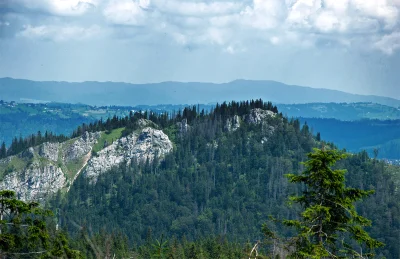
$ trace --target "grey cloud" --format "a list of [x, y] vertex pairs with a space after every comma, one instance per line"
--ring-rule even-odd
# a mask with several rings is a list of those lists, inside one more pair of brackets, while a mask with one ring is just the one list
[[[399, 19], [400, 15], [399, 10], [400, 6], [397, 2], [381, 1], [349, 0], [255, 0], [239, 1], [139, 0], [75, 0], [67, 1], [45, 0], [8, 0], [8, 4], [1, 6], [4, 14], [11, 9], [26, 16], [27, 22], [20, 29], [31, 30], [20, 34], [17, 29], [14, 34], [33, 36], [31, 28], [58, 27], [61, 32], [64, 23], [66, 28], [89, 28], [95, 26], [100, 26], [100, 30], [109, 32], [101, 35], [115, 35], [133, 37], [138, 34], [166, 34], [178, 44], [220, 45], [222, 50], [232, 46], [232, 41], [237, 45], [244, 44], [249, 37], [276, 45], [285, 44], [302, 47], [311, 45], [328, 40], [337, 45], [358, 48], [358, 43], [368, 44], [371, 49], [379, 50], [387, 54], [395, 52], [398, 48], [388, 46], [397, 40], [393, 33], [400, 30]], [[40, 24], [36, 22], [36, 16], [45, 14], [59, 18], [63, 20], [55, 25], [51, 19], [42, 19]], [[9, 35], [13, 32], [9, 28], [7, 33], [1, 33]], [[123, 30], [117, 26], [127, 26]], [[61, 38], [54, 35], [55, 39]]]

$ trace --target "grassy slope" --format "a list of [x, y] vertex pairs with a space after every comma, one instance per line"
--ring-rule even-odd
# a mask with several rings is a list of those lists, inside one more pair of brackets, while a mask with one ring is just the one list
[[109, 144], [118, 139], [122, 136], [122, 131], [126, 128], [117, 128], [119, 129], [115, 129], [110, 132], [102, 132], [100, 139], [98, 140], [97, 144], [94, 145], [93, 150], [95, 152], [99, 152], [104, 147], [104, 143], [106, 142]]
[[28, 164], [28, 162], [16, 156], [13, 156], [9, 164], [0, 164], [0, 180], [1, 180], [9, 173], [13, 171], [16, 171], [24, 169]]
[[[65, 163], [62, 159], [62, 154], [68, 146], [73, 144], [77, 139], [71, 139], [63, 143], [58, 156], [57, 166], [61, 167], [61, 168], [66, 175], [67, 179], [73, 179], [78, 172], [82, 167], [84, 165], [85, 159], [84, 157]], [[19, 171], [27, 167], [30, 163], [39, 158], [40, 165], [43, 166], [46, 164], [53, 163], [53, 162], [47, 160], [47, 159], [35, 157], [35, 158], [28, 160], [14, 155], [10, 163], [4, 164], [0, 164], [0, 180], [3, 179], [6, 174], [13, 171]], [[118, 128], [120, 129], [115, 129], [110, 132], [102, 132], [101, 137], [97, 143], [93, 148], [93, 151], [97, 152], [104, 148], [103, 147], [105, 142], [109, 143], [109, 144], [118, 139], [122, 136], [122, 133], [125, 128]]]

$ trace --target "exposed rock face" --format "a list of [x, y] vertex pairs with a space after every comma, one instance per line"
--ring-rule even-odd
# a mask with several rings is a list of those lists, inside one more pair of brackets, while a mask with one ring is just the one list
[[35, 155], [35, 153], [34, 148], [31, 147], [26, 150], [22, 152], [22, 157], [29, 159], [33, 159]]
[[66, 175], [70, 175], [78, 172], [68, 172], [65, 165], [69, 162], [74, 160], [81, 159], [90, 152], [93, 146], [101, 135], [100, 133], [86, 133], [79, 138], [62, 143], [44, 143], [32, 149], [32, 147], [17, 155], [0, 160], [0, 166], [5, 167], [14, 160], [18, 161], [18, 168], [14, 168], [14, 171], [8, 172], [0, 183], [0, 189], [7, 189], [14, 190], [22, 200], [40, 200], [44, 198], [48, 195], [54, 193], [63, 188], [69, 183], [72, 184], [74, 179], [68, 179]]
[[217, 141], [214, 140], [213, 142], [209, 143], [206, 144], [207, 147], [213, 149], [217, 150], [216, 149], [218, 148], [218, 144]]
[[38, 154], [42, 157], [55, 162], [58, 160], [59, 149], [60, 145], [59, 143], [52, 143], [46, 142], [48, 143], [43, 143], [43, 144], [39, 146]]
[[90, 152], [94, 144], [96, 144], [98, 139], [102, 136], [100, 132], [92, 133], [85, 132], [83, 135], [70, 145], [67, 147], [63, 155], [63, 160], [66, 162], [72, 161], [81, 158], [89, 152]]
[[265, 122], [266, 119], [271, 118], [276, 116], [277, 115], [273, 112], [268, 110], [263, 110], [258, 108], [256, 109], [252, 109], [250, 113], [250, 114], [244, 116], [244, 118], [245, 122], [254, 124], [258, 124], [264, 122]]
[[183, 134], [189, 131], [190, 129], [190, 127], [187, 122], [187, 119], [183, 119], [182, 121], [177, 123], [177, 126], [180, 133]]
[[228, 118], [226, 121], [224, 128], [227, 132], [236, 131], [240, 126], [240, 117], [238, 115], [234, 115], [232, 118]]
[[272, 136], [275, 131], [274, 127], [270, 125], [270, 120], [276, 117], [276, 113], [273, 112], [268, 110], [263, 110], [258, 108], [256, 109], [252, 109], [250, 113], [249, 114], [244, 116], [244, 120], [248, 123], [255, 124], [261, 124], [264, 135], [263, 140], [262, 138], [261, 143], [266, 143], [271, 136]]
[[134, 133], [115, 141], [109, 146], [97, 153], [97, 156], [90, 159], [84, 173], [86, 177], [91, 178], [91, 182], [96, 182], [98, 176], [103, 173], [111, 169], [112, 167], [120, 165], [122, 163], [130, 163], [132, 160], [140, 162], [144, 162], [148, 159], [151, 163], [154, 160], [155, 156], [162, 157], [171, 151], [173, 147], [171, 142], [166, 134], [159, 130], [147, 127], [142, 130], [138, 135]]
[[[96, 181], [99, 174], [104, 173], [113, 167], [122, 163], [134, 161], [144, 162], [148, 160], [152, 162], [156, 156], [161, 157], [168, 153], [172, 150], [173, 146], [167, 135], [160, 130], [148, 127], [146, 127], [139, 133], [133, 133], [128, 136], [117, 140], [102, 150], [94, 157], [90, 156], [93, 147], [101, 136], [101, 132], [93, 133], [84, 133], [82, 137], [62, 143], [45, 143], [34, 148], [30, 148], [18, 155], [0, 160], [0, 166], [4, 168], [15, 159], [20, 164], [19, 169], [15, 169], [11, 172], [7, 172], [0, 184], [0, 189], [8, 189], [16, 191], [20, 198], [24, 200], [40, 200], [53, 193], [72, 184], [78, 174], [83, 169], [85, 176], [91, 178], [91, 180]], [[142, 126], [154, 124], [146, 120], [139, 121]], [[67, 166], [72, 164], [72, 168], [77, 168], [72, 172]]]
[[16, 191], [19, 198], [23, 200], [40, 200], [44, 198], [48, 195], [56, 192], [63, 187], [66, 183], [66, 178], [64, 174], [61, 169], [55, 166], [51, 165], [47, 165], [43, 167], [38, 164], [33, 164], [28, 168], [19, 172], [13, 172], [6, 175], [2, 182], [0, 182], [0, 189], [7, 189]]
[[11, 156], [7, 157], [3, 159], [0, 159], [0, 166], [9, 164], [11, 161], [13, 157]]
[[145, 119], [139, 119], [137, 122], [138, 126], [141, 128], [148, 127], [152, 127], [156, 128], [158, 126], [155, 123], [149, 120]]

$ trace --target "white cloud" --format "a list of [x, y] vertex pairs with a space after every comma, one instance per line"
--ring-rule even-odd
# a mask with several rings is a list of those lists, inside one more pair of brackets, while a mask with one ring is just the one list
[[136, 26], [145, 24], [146, 20], [146, 13], [145, 9], [149, 7], [149, 1], [142, 0], [138, 1], [128, 0], [110, 0], [104, 9], [103, 14], [107, 21], [113, 24], [122, 25], [132, 25]]
[[100, 0], [9, 0], [9, 6], [21, 6], [25, 8], [47, 12], [54, 15], [69, 16], [77, 16], [85, 14], [88, 11], [94, 8], [99, 4]]
[[[254, 41], [262, 41], [260, 46], [275, 45], [312, 46], [317, 43], [329, 41], [331, 45], [337, 45], [357, 48], [357, 44], [368, 45], [387, 53], [397, 51], [397, 47], [391, 48], [390, 44], [397, 46], [392, 32], [400, 31], [400, 0], [248, 0], [244, 1], [236, 0], [102, 0], [9, 0], [13, 6], [23, 6], [21, 12], [27, 9], [43, 11], [57, 16], [62, 16], [62, 21], [65, 25], [59, 25], [60, 33], [51, 32], [55, 25], [46, 21], [26, 22], [22, 24], [32, 24], [19, 33], [51, 35], [72, 34], [80, 28], [88, 28], [87, 24], [101, 24], [121, 33], [121, 37], [129, 38], [138, 33], [149, 36], [148, 39], [154, 39], [153, 35], [167, 35], [180, 45], [219, 45], [223, 51], [230, 53], [236, 45], [242, 45]], [[91, 9], [96, 15], [87, 15], [84, 27], [77, 18], [68, 16], [85, 16]], [[56, 40], [63, 36], [54, 36]], [[130, 26], [137, 27], [134, 31]]]
[[289, 13], [286, 21], [291, 27], [298, 28], [307, 28], [307, 29], [312, 27], [312, 19], [314, 15], [316, 15], [317, 11], [321, 9], [321, 0], [297, 0], [299, 1], [295, 2], [291, 8], [289, 8]]
[[235, 44], [231, 44], [229, 45], [223, 49], [223, 52], [227, 53], [232, 55], [235, 54], [242, 52], [245, 52], [246, 50], [246, 49], [238, 45], [237, 47]]
[[315, 19], [315, 23], [314, 24], [317, 29], [323, 32], [339, 31], [343, 31], [346, 30], [346, 26], [345, 22], [339, 20], [339, 16], [338, 18], [333, 12], [328, 11], [324, 11], [319, 13]]
[[252, 6], [247, 6], [241, 13], [242, 17], [240, 17], [241, 21], [246, 25], [259, 29], [272, 29], [278, 27], [282, 22], [286, 15], [287, 10], [285, 4], [282, 0], [253, 0]]
[[240, 12], [243, 6], [240, 2], [226, 2], [228, 1], [220, 2], [216, 1], [212, 2], [193, 2], [189, 1], [163, 0], [152, 0], [150, 6], [158, 10], [163, 13], [169, 13], [167, 14], [177, 15], [197, 17], [206, 16], [218, 16]]
[[372, 1], [360, 0], [352, 0], [351, 3], [354, 9], [360, 12], [364, 16], [368, 16], [380, 19], [385, 23], [385, 27], [389, 29], [396, 25], [398, 23], [399, 15], [399, 11], [395, 5], [386, 0], [376, 0]]
[[380, 40], [375, 43], [375, 47], [382, 51], [383, 52], [389, 55], [391, 55], [398, 49], [400, 49], [400, 32], [394, 32], [388, 35], [384, 35]]
[[325, 0], [324, 3], [324, 7], [328, 9], [332, 10], [336, 13], [344, 15], [348, 10], [349, 8], [349, 4], [351, 0]]
[[34, 26], [28, 25], [20, 32], [19, 32], [17, 36], [33, 39], [49, 40], [54, 41], [80, 40], [85, 40], [93, 37], [99, 35], [101, 30], [99, 26], [92, 26], [85, 28], [86, 27], [70, 26], [44, 26], [46, 25], [38, 26]]

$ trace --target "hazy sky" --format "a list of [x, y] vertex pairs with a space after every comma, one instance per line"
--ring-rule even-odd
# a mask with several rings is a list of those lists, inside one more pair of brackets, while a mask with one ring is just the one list
[[38, 80], [85, 81], [121, 81], [137, 83], [168, 81], [192, 81], [225, 82], [237, 79], [267, 79], [280, 81], [285, 83], [335, 89], [356, 93], [385, 95], [400, 98], [400, 0], [173, 0], [0, 0], [0, 77], [24, 78]]

